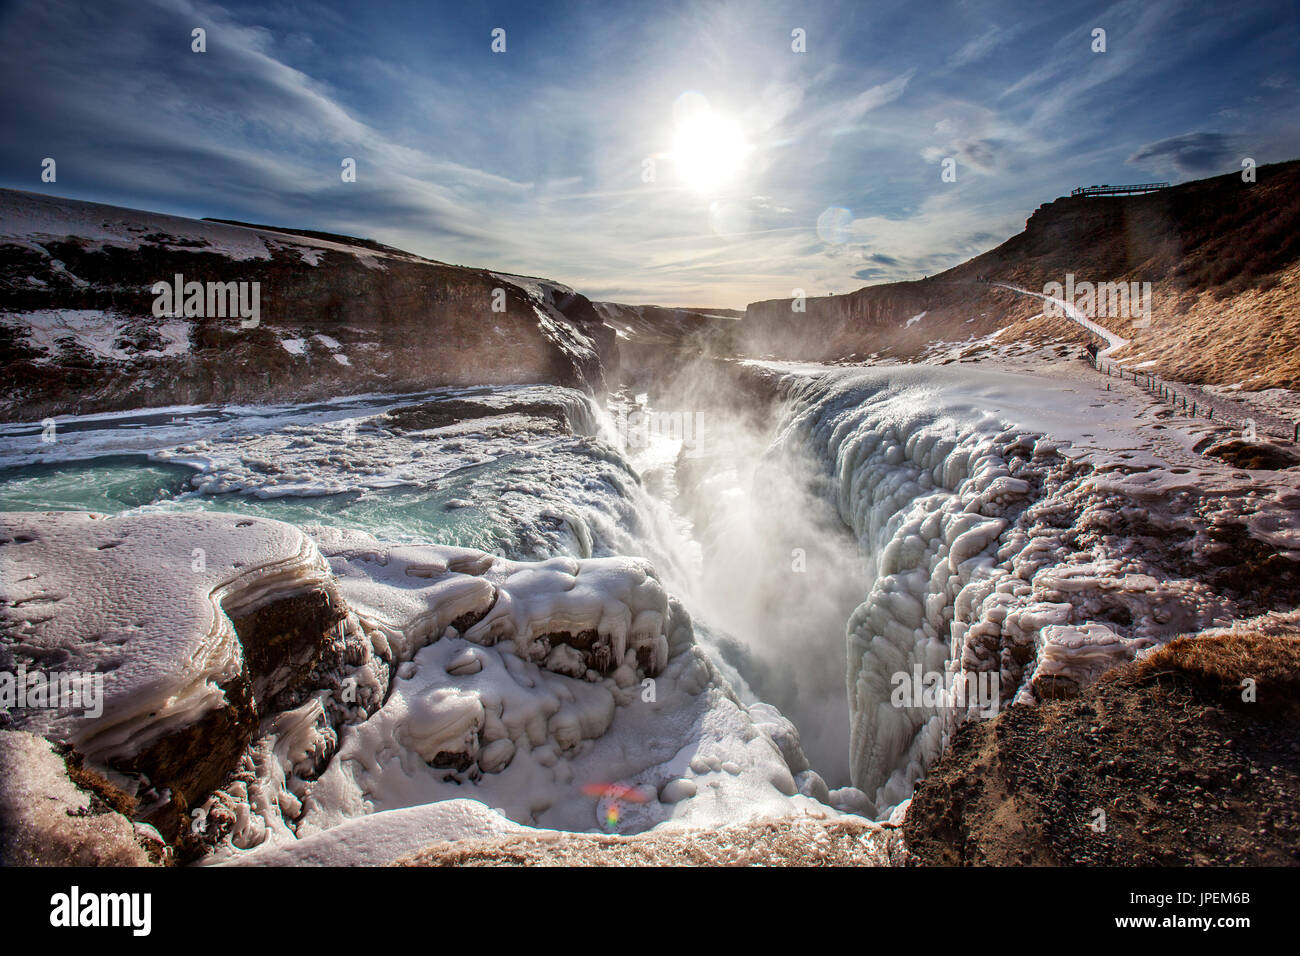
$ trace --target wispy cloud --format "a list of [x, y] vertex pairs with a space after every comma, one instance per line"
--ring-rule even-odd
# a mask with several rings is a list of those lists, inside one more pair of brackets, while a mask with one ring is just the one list
[[[414, 4], [371, 17], [341, 0], [315, 6], [203, 0], [28, 0], [0, 7], [0, 100], [9, 133], [0, 144], [0, 184], [192, 215], [211, 215], [362, 234], [442, 260], [555, 277], [601, 299], [736, 306], [800, 289], [823, 292], [932, 273], [990, 247], [1018, 228], [1032, 208], [1080, 183], [1118, 180], [1126, 163], [1177, 176], [1217, 171], [1241, 143], [1261, 163], [1299, 154], [1294, 57], [1285, 34], [1283, 0], [1238, 9], [1193, 7], [1178, 0], [1122, 0], [1091, 14], [1025, 2], [994, 0], [977, 14], [956, 0], [919, 19], [910, 1], [801, 3], [670, 0], [653, 8], [557, 6], [543, 16], [532, 3]], [[753, 147], [735, 180], [703, 195], [679, 179], [673, 160], [673, 101], [686, 90], [698, 91], [741, 128]], [[818, 236], [816, 222], [827, 207], [851, 209], [843, 236]], [[508, 53], [491, 54], [488, 31], [499, 24], [509, 31]], [[58, 158], [58, 182], [39, 182], [40, 158]], [[1244, 75], [1256, 75], [1249, 104], [1229, 95]], [[1089, 51], [1094, 26], [1108, 29], [1107, 53]], [[207, 29], [207, 53], [190, 52], [190, 30]], [[941, 181], [939, 162], [956, 158], [958, 182]], [[343, 157], [357, 160], [356, 183], [339, 179]], [[806, 53], [790, 47], [794, 27], [806, 29]]]
[[948, 65], [952, 67], [961, 67], [981, 60], [988, 55], [999, 45], [1005, 33], [1000, 26], [994, 25], [984, 32], [970, 39], [948, 59]]

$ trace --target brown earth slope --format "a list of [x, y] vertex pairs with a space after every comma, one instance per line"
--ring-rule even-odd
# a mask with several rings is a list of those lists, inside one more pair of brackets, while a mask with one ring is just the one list
[[[1138, 329], [1130, 319], [1098, 316], [1097, 321], [1133, 342], [1117, 359], [1156, 362], [1150, 368], [1164, 378], [1210, 384], [1245, 383], [1248, 389], [1300, 387], [1300, 160], [1257, 168], [1257, 182], [1245, 183], [1237, 172], [1135, 197], [1066, 197], [1041, 206], [1027, 221], [1025, 231], [990, 251], [925, 280], [874, 285], [843, 296], [808, 298], [806, 313], [793, 312], [788, 298], [751, 303], [743, 321], [743, 348], [784, 358], [822, 360], [877, 354], [883, 357], [914, 358], [935, 340], [962, 341], [1026, 320], [1041, 311], [1040, 301], [987, 283], [1001, 281], [1037, 292], [1072, 273], [1078, 281], [1152, 283], [1151, 326]], [[1091, 335], [1068, 321], [1056, 320], [1051, 333], [1087, 342]], [[1032, 335], [1033, 330], [1022, 323], [1013, 332]]]
[[[1145, 865], [1300, 864], [1300, 633], [1291, 622], [1180, 639], [1136, 663], [1117, 669], [1075, 698], [1012, 708], [990, 720], [965, 725], [915, 794], [904, 821], [904, 837], [914, 863], [936, 865]], [[1254, 700], [1243, 685], [1253, 680]]]

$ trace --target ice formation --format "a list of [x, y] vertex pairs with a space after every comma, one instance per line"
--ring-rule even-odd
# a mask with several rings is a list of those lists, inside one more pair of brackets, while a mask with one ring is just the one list
[[[747, 713], [694, 639], [689, 617], [641, 558], [562, 558], [520, 563], [465, 548], [387, 544], [361, 532], [315, 527], [309, 536], [281, 522], [223, 514], [140, 514], [108, 517], [82, 513], [8, 513], [3, 518], [4, 630], [9, 646], [32, 660], [106, 673], [106, 707], [100, 721], [47, 709], [19, 712], [20, 726], [73, 742], [92, 764], [108, 769], [229, 704], [227, 689], [250, 672], [249, 649], [234, 623], [303, 592], [326, 591], [345, 617], [318, 636], [320, 663], [293, 684], [254, 694], [260, 726], [226, 784], [194, 811], [196, 831], [227, 861], [257, 847], [296, 841], [363, 817], [469, 796], [521, 823], [581, 831], [600, 828], [599, 800], [583, 790], [601, 783], [637, 788], [647, 799], [624, 806], [621, 829], [723, 822], [758, 814], [834, 813], [801, 792], [795, 776], [807, 770], [794, 730], [773, 712]], [[410, 813], [393, 823], [413, 838], [429, 830], [428, 814]], [[318, 840], [289, 860], [334, 853]]]
[[[1216, 550], [1215, 533], [1239, 519], [1241, 534], [1293, 555], [1298, 522], [1284, 490], [1234, 519], [1230, 500], [1246, 496], [1250, 476], [1212, 467], [1197, 477], [1136, 449], [1152, 444], [1134, 434], [1133, 422], [1097, 422], [1117, 410], [1095, 403], [1079, 414], [1090, 387], [1069, 388], [1056, 395], [1031, 380], [963, 370], [961, 379], [936, 369], [786, 375], [784, 383], [797, 409], [781, 442], [789, 452], [814, 454], [823, 464], [840, 516], [875, 563], [876, 582], [848, 624], [852, 781], [870, 797], [872, 813], [884, 814], [907, 798], [958, 723], [980, 708], [979, 703], [894, 706], [890, 697], [894, 675], [919, 669], [951, 680], [982, 671], [997, 675], [1002, 704], [1069, 692], [1160, 641], [1237, 616], [1234, 598], [1208, 585], [1201, 576]], [[1177, 533], [1171, 542], [1138, 534], [1142, 522]], [[1095, 434], [1111, 435], [1111, 445], [1092, 440]]]
[[242, 673], [244, 654], [230, 619], [249, 615], [267, 603], [325, 587], [330, 568], [310, 540], [290, 525], [226, 515], [108, 517], [87, 513], [0, 513], [0, 628], [4, 668], [103, 674], [103, 714], [94, 720], [68, 708], [31, 708], [14, 712], [17, 727], [71, 741], [88, 760], [105, 763], [133, 755], [174, 731], [193, 724], [226, 701], [221, 687]]
[[[507, 640], [516, 656], [572, 677], [594, 680], [621, 670], [657, 675], [667, 665], [670, 643], [682, 647], [691, 640], [690, 621], [680, 606], [671, 601], [647, 561], [631, 558], [554, 558], [539, 562], [512, 562], [466, 548], [384, 545], [365, 533], [322, 528], [313, 532], [330, 559], [350, 605], [378, 632], [373, 639], [404, 661], [421, 646], [444, 635], [449, 626], [471, 643], [488, 646]], [[476, 669], [472, 657], [452, 664], [472, 674]]]
[[444, 841], [498, 837], [530, 832], [528, 828], [515, 823], [475, 799], [454, 798], [435, 803], [379, 812], [349, 820], [331, 829], [293, 841], [272, 841], [254, 850], [221, 858], [224, 864], [241, 866], [369, 866], [386, 865], [420, 847]]
[[[441, 390], [425, 396], [368, 396], [294, 409], [165, 410], [102, 429], [90, 415], [45, 453], [76, 459], [129, 449], [196, 470], [188, 492], [107, 518], [85, 514], [9, 514], [0, 519], [0, 624], [8, 651], [27, 661], [105, 673], [106, 711], [98, 722], [55, 711], [23, 712], [22, 727], [74, 742], [94, 763], [120, 761], [225, 706], [235, 676], [250, 678], [254, 719], [223, 783], [197, 807], [196, 830], [215, 862], [381, 862], [433, 838], [509, 833], [519, 826], [588, 831], [606, 827], [612, 793], [637, 794], [620, 806], [620, 831], [716, 825], [767, 815], [857, 813], [893, 821], [956, 727], [986, 702], [894, 704], [890, 695], [898, 673], [997, 677], [997, 705], [1067, 694], [1164, 639], [1239, 617], [1240, 597], [1204, 571], [1238, 544], [1300, 558], [1293, 484], [1268, 493], [1254, 477], [1197, 457], [1198, 423], [1155, 431], [1088, 385], [941, 368], [850, 370], [768, 368], [788, 404], [768, 465], [793, 460], [872, 566], [846, 627], [853, 787], [833, 789], [809, 762], [789, 716], [755, 699], [705, 623], [693, 622], [680, 602], [691, 576], [671, 528], [630, 464], [611, 449], [601, 412], [586, 395], [555, 387]], [[310, 593], [329, 599], [307, 663], [290, 673], [261, 671], [236, 623]], [[33, 461], [31, 427], [0, 428], [0, 457], [23, 464]], [[758, 508], [759, 533], [782, 539], [794, 526]], [[706, 533], [726, 536], [729, 507], [718, 504]], [[408, 522], [432, 514], [439, 544]], [[810, 579], [809, 598], [844, 584]], [[836, 550], [807, 546], [830, 569]], [[657, 447], [642, 456], [662, 465], [673, 457]], [[292, 514], [298, 528], [254, 515]], [[246, 508], [247, 516], [192, 509]]]
[[213, 796], [209, 818], [228, 822], [220, 858], [237, 860], [242, 850], [330, 831], [356, 818], [469, 796], [521, 823], [572, 830], [596, 829], [598, 803], [581, 789], [600, 780], [639, 787], [653, 798], [624, 808], [622, 827], [635, 831], [663, 822], [717, 822], [752, 813], [833, 812], [798, 794], [792, 767], [806, 768], [793, 728], [785, 727], [784, 751], [766, 732], [772, 715], [747, 713], [694, 641], [689, 616], [667, 594], [645, 562], [632, 559], [554, 559], [535, 563], [513, 562], [464, 548], [386, 545], [365, 534], [320, 528], [312, 532], [329, 561], [350, 609], [346, 629], [365, 635], [372, 654], [360, 657], [350, 672], [335, 675], [326, 695], [343, 713], [336, 748], [324, 769], [293, 758], [313, 747], [333, 751], [333, 742], [313, 713], [284, 722], [293, 734], [305, 729], [308, 739], [286, 744], [275, 726], [250, 749], [248, 778]]

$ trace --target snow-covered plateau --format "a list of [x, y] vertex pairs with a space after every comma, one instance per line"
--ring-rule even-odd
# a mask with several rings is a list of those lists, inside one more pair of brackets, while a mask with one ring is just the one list
[[[0, 425], [0, 668], [103, 675], [102, 714], [42, 705], [9, 710], [9, 728], [67, 743], [139, 803], [139, 817], [190, 858], [213, 864], [385, 863], [435, 842], [549, 831], [634, 833], [732, 825], [765, 818], [868, 818], [881, 842], [961, 721], [1078, 692], [1108, 669], [1179, 636], [1291, 605], [1300, 583], [1300, 477], [1295, 470], [1247, 471], [1204, 452], [1228, 435], [1224, 424], [1178, 415], [1137, 389], [1110, 388], [1104, 377], [913, 366], [850, 368], [751, 362], [732, 370], [772, 396], [763, 427], [713, 402], [697, 456], [661, 434], [647, 447], [628, 447], [612, 412], [580, 391], [553, 385], [445, 389], [296, 406], [170, 409], [57, 419], [54, 442], [40, 425]], [[995, 690], [993, 701], [926, 697], [899, 706], [896, 689], [915, 672]]]

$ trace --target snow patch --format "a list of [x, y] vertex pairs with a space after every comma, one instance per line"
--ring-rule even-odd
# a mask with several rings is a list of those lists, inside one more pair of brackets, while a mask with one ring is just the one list
[[81, 348], [100, 360], [127, 361], [137, 358], [173, 357], [185, 354], [190, 350], [190, 324], [181, 320], [168, 320], [152, 327], [165, 342], [161, 349], [128, 350], [119, 347], [118, 343], [129, 330], [130, 323], [126, 316], [100, 310], [57, 309], [0, 315], [0, 322], [25, 332], [28, 346], [45, 354], [37, 363], [50, 362], [63, 351], [65, 343]]

